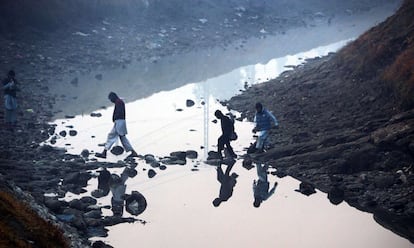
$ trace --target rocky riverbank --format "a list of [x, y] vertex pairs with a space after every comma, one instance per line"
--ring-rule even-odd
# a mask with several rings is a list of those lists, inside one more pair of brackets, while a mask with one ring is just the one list
[[[20, 81], [18, 126], [11, 130], [1, 125], [0, 134], [0, 183], [13, 182], [12, 190], [20, 189], [31, 194], [39, 205], [34, 208], [54, 214], [45, 216], [46, 219], [54, 219], [63, 228], [74, 247], [90, 246], [88, 237], [106, 235], [105, 226], [123, 222], [142, 221], [135, 218], [102, 218], [101, 210], [109, 206], [96, 206], [96, 200], [92, 197], [86, 197], [76, 201], [66, 202], [57, 200], [68, 192], [76, 194], [83, 192], [88, 180], [93, 176], [89, 171], [104, 167], [128, 167], [132, 177], [136, 162], [132, 160], [116, 163], [102, 163], [88, 161], [88, 154], [81, 156], [66, 154], [64, 150], [41, 144], [51, 136], [56, 135], [54, 127], [47, 123], [60, 111], [54, 107], [57, 101], [65, 102], [67, 98], [64, 89], [68, 87], [86, 87], [76, 78], [80, 75], [92, 75], [99, 81], [106, 76], [95, 72], [116, 69], [127, 71], [134, 69], [130, 66], [135, 61], [143, 61], [147, 63], [157, 63], [162, 57], [220, 45], [224, 49], [235, 46], [239, 49], [243, 49], [243, 42], [232, 43], [252, 37], [264, 37], [271, 34], [283, 33], [291, 28], [299, 26], [311, 27], [321, 25], [331, 25], [336, 19], [340, 20], [355, 17], [356, 13], [365, 13], [365, 9], [338, 9], [338, 17], [313, 11], [305, 13], [303, 17], [290, 16], [285, 19], [274, 19], [270, 13], [263, 17], [264, 22], [257, 25], [256, 17], [260, 10], [253, 11], [245, 8], [232, 8], [234, 16], [215, 20], [202, 17], [192, 18], [190, 22], [169, 23], [148, 25], [134, 25], [120, 24], [110, 18], [97, 23], [70, 27], [51, 33], [40, 31], [26, 30], [19, 33], [10, 33], [0, 38], [2, 48], [0, 66], [2, 72], [14, 67]], [[311, 98], [299, 92], [283, 99], [290, 109], [285, 118], [281, 119], [282, 126], [280, 130], [290, 130], [286, 135], [280, 134], [276, 144], [289, 144], [292, 137], [301, 142], [305, 140], [310, 142], [306, 147], [312, 148], [318, 137], [325, 135], [324, 130], [296, 132], [304, 127], [310, 127], [317, 118], [313, 117], [300, 121], [303, 114], [295, 105], [299, 102], [310, 107], [305, 101]], [[359, 113], [354, 119], [362, 123], [366, 120], [374, 121], [369, 126], [373, 130], [386, 122], [393, 113], [390, 109], [390, 113], [382, 111], [376, 120]], [[330, 129], [333, 136], [329, 144], [341, 141], [333, 131], [339, 121], [349, 116], [332, 116]], [[323, 64], [326, 59], [310, 61], [308, 67], [328, 73]], [[318, 80], [323, 75], [315, 75], [315, 82], [299, 86], [304, 90], [320, 87]], [[284, 129], [285, 119], [295, 120], [296, 124]], [[360, 104], [377, 102], [377, 98], [368, 97]], [[350, 120], [343, 125], [352, 131], [355, 124]], [[262, 92], [259, 87], [260, 99], [265, 99], [270, 91]], [[360, 133], [345, 136], [352, 142]], [[338, 100], [338, 108], [353, 104], [342, 103]], [[288, 80], [295, 78], [288, 73], [283, 75]], [[61, 91], [53, 91], [54, 85], [60, 85]], [[292, 90], [285, 85], [286, 93]], [[276, 108], [271, 108], [277, 113], [282, 113]], [[247, 92], [255, 92], [255, 87]], [[5, 114], [0, 111], [0, 119]], [[270, 97], [269, 102], [263, 101], [270, 106]]]
[[[264, 161], [276, 168], [279, 176], [290, 175], [327, 193], [332, 203], [337, 204], [344, 201], [357, 208], [374, 214], [374, 218], [382, 225], [414, 242], [414, 165], [414, 111], [404, 98], [405, 92], [411, 92], [412, 79], [407, 78], [396, 85], [391, 80], [385, 80], [388, 71], [392, 69], [403, 53], [408, 62], [412, 59], [413, 44], [402, 45], [394, 39], [384, 39], [390, 32], [403, 41], [412, 39], [413, 29], [409, 24], [413, 11], [413, 4], [407, 1], [397, 14], [368, 32], [336, 54], [314, 59], [281, 75], [276, 79], [250, 88], [238, 96], [233, 97], [228, 103], [228, 107], [242, 112], [244, 116], [251, 120], [254, 114], [254, 103], [260, 101], [277, 116], [280, 124], [279, 129], [274, 130], [270, 138], [273, 147], [263, 154], [256, 156], [256, 160]], [[406, 86], [404, 94], [398, 90], [401, 84]], [[387, 47], [386, 54], [377, 47]], [[383, 56], [390, 59], [379, 60]], [[412, 94], [407, 97], [412, 99]]]

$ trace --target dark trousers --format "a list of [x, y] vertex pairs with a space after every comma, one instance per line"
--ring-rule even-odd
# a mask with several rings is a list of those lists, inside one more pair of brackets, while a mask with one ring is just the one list
[[229, 152], [231, 156], [235, 156], [236, 155], [233, 150], [233, 149], [230, 144], [230, 137], [226, 135], [221, 135], [218, 139], [218, 152], [220, 156], [221, 154], [221, 152], [224, 148], [225, 145], [226, 147]]

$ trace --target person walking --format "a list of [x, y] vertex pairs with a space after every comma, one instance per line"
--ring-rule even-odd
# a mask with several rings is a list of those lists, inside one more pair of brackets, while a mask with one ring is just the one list
[[17, 99], [17, 92], [18, 90], [17, 85], [17, 81], [15, 77], [15, 72], [12, 70], [10, 70], [7, 75], [7, 79], [6, 77], [2, 82], [4, 94], [4, 100], [5, 114], [4, 119], [6, 126], [12, 128], [16, 125], [17, 121], [17, 106], [18, 108]]
[[102, 158], [106, 158], [107, 152], [117, 140], [119, 138], [126, 152], [132, 152], [128, 157], [137, 157], [138, 155], [130, 143], [126, 136], [127, 132], [126, 122], [125, 117], [126, 117], [125, 104], [114, 92], [109, 92], [108, 99], [115, 104], [113, 115], [112, 119], [114, 123], [113, 127], [107, 136], [107, 140], [105, 144], [105, 147], [102, 153], [95, 154], [96, 157]]
[[234, 153], [233, 149], [230, 144], [232, 135], [234, 134], [234, 124], [232, 120], [228, 117], [223, 114], [220, 110], [216, 110], [215, 113], [216, 118], [218, 118], [221, 122], [222, 135], [218, 138], [218, 155], [221, 160], [223, 158], [222, 153], [223, 148], [224, 150], [225, 145], [230, 155], [234, 158], [238, 156]]
[[278, 122], [276, 118], [271, 112], [264, 108], [262, 104], [259, 102], [255, 104], [256, 113], [254, 119], [255, 126], [253, 130], [254, 133], [259, 132], [259, 133], [256, 144], [256, 152], [260, 152], [259, 153], [264, 151], [265, 142], [269, 135], [269, 131], [272, 127], [272, 123], [276, 128], [278, 126]]

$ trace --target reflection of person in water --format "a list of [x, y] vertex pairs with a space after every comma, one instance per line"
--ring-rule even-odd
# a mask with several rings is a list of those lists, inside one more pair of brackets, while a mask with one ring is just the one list
[[267, 200], [275, 191], [277, 184], [277, 182], [275, 182], [273, 187], [269, 192], [269, 186], [268, 177], [267, 173], [268, 165], [264, 165], [258, 164], [256, 166], [257, 170], [258, 180], [254, 180], [253, 183], [254, 201], [253, 205], [255, 206], [253, 207], [259, 207], [263, 201]]
[[121, 174], [121, 176], [114, 174], [111, 175], [110, 190], [112, 194], [113, 195], [111, 199], [112, 211], [114, 216], [122, 216], [123, 213], [125, 193], [126, 189], [126, 185], [125, 183], [128, 178], [128, 175], [125, 169]]
[[232, 163], [227, 166], [225, 173], [224, 174], [222, 169], [221, 164], [217, 167], [217, 179], [220, 183], [221, 184], [219, 193], [219, 197], [213, 200], [213, 206], [218, 207], [223, 201], [227, 201], [232, 195], [233, 194], [233, 190], [236, 184], [236, 178], [239, 176], [235, 173], [232, 173], [230, 176], [230, 172], [236, 160], [232, 160]]
[[111, 175], [109, 171], [105, 168], [103, 168], [103, 170], [99, 172], [98, 181], [98, 191], [99, 189], [101, 193], [102, 192], [103, 197], [104, 196], [108, 195], [110, 188], [109, 190], [109, 185], [111, 177]]

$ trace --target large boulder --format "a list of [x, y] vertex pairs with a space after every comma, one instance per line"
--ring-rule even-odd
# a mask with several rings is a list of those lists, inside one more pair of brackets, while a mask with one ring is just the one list
[[142, 194], [137, 191], [132, 191], [131, 195], [126, 195], [125, 202], [126, 200], [126, 211], [131, 214], [136, 216], [140, 214], [145, 211], [146, 207], [147, 207], [147, 203], [145, 198]]

